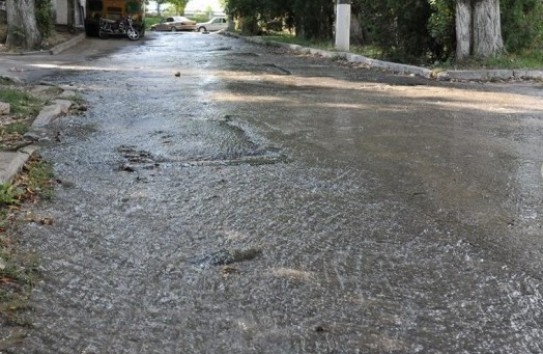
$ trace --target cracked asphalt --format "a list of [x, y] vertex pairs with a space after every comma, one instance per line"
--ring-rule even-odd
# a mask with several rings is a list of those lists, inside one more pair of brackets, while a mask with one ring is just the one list
[[445, 83], [369, 70], [339, 61], [250, 44], [235, 38], [195, 33], [150, 33], [142, 42], [88, 40], [51, 61], [38, 58], [23, 64], [29, 78], [77, 89], [90, 105], [84, 116], [67, 116], [49, 125], [43, 133], [52, 138], [42, 144], [42, 155], [53, 163], [59, 183], [54, 201], [32, 207], [32, 213], [55, 220], [53, 225], [23, 224], [18, 232], [26, 247], [40, 255], [42, 276], [31, 297], [33, 329], [7, 353], [523, 353], [543, 351], [542, 240], [543, 101], [541, 83]]

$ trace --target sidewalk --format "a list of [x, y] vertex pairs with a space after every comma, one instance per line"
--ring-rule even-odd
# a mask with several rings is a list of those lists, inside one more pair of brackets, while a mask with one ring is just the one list
[[81, 33], [74, 36], [70, 39], [64, 42], [58, 44], [50, 49], [46, 50], [32, 51], [16, 53], [0, 53], [0, 79], [7, 79], [17, 83], [23, 83], [25, 80], [25, 69], [20, 59], [23, 56], [39, 56], [50, 57], [55, 56], [76, 45], [85, 39], [85, 33]]

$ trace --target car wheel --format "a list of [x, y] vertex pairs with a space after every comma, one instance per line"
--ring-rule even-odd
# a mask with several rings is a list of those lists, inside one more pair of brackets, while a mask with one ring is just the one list
[[176, 32], [177, 31], [176, 27], [171, 27], [170, 31], [171, 29], [171, 32]]
[[206, 28], [202, 26], [203, 27], [199, 27], [198, 30], [200, 32], [206, 32]]

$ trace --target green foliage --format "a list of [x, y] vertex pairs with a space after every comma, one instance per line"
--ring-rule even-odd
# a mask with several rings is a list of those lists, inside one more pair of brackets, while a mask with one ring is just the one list
[[54, 190], [53, 186], [52, 181], [54, 177], [54, 172], [52, 166], [48, 163], [44, 161], [39, 161], [33, 164], [32, 164], [28, 171], [28, 178], [27, 187], [34, 191], [42, 198], [46, 200], [51, 200], [54, 195]]
[[178, 14], [183, 15], [184, 13], [185, 8], [189, 0], [170, 0], [166, 1], [168, 2], [173, 5], [174, 5], [175, 11]]
[[15, 134], [24, 135], [29, 129], [29, 124], [26, 122], [14, 122], [16, 123], [9, 124], [5, 126], [4, 130], [6, 134]]
[[145, 18], [145, 27], [148, 28], [152, 25], [158, 23], [162, 20], [162, 16], [153, 16], [147, 15]]
[[533, 49], [537, 47], [541, 48], [541, 44], [543, 40], [543, 2], [540, 0], [501, 0], [501, 12], [502, 26], [505, 45], [507, 50], [511, 52], [519, 52], [526, 49]]
[[433, 41], [433, 45], [430, 49], [433, 55], [436, 60], [446, 60], [454, 55], [456, 46], [455, 17], [455, 1], [451, 0], [429, 0], [432, 11], [427, 26], [430, 35]]
[[[457, 0], [351, 0], [353, 13], [361, 27], [354, 42], [365, 47], [378, 48], [371, 53], [380, 53], [380, 57], [384, 59], [415, 64], [427, 64], [436, 62], [446, 62], [455, 56], [456, 49], [455, 12]], [[332, 38], [335, 0], [223, 0], [227, 13], [238, 19], [239, 26], [242, 31], [249, 34], [261, 33], [269, 21], [279, 19], [301, 39], [325, 43]], [[503, 38], [508, 52], [521, 53], [526, 49], [537, 53], [543, 42], [543, 0], [500, 0]]]
[[18, 201], [19, 196], [22, 194], [22, 191], [18, 188], [14, 186], [10, 183], [2, 183], [4, 184], [0, 184], [0, 206], [4, 206], [16, 204]]
[[316, 40], [332, 39], [334, 18], [334, 5], [332, 1], [320, 0], [307, 1], [301, 0], [295, 0], [293, 6], [293, 17], [297, 35], [307, 39]]
[[382, 48], [383, 57], [390, 60], [403, 62], [426, 61], [434, 58], [435, 42], [429, 32], [427, 24], [432, 14], [432, 9], [428, 0], [406, 0], [402, 1], [392, 0], [375, 1], [371, 0], [353, 0], [353, 11], [359, 19], [366, 37], [366, 45], [371, 44], [376, 45]]
[[[26, 201], [31, 202], [36, 202], [38, 197], [50, 199], [53, 195], [53, 170], [51, 165], [43, 161], [39, 156], [33, 155], [25, 165], [22, 172], [14, 178], [13, 183], [0, 184], [0, 280], [0, 328], [4, 325], [19, 326], [33, 326], [28, 316], [28, 298], [37, 278], [38, 259], [34, 254], [23, 252], [14, 240], [10, 239], [9, 235], [12, 223], [23, 221], [16, 211], [19, 205]], [[25, 220], [40, 223], [46, 225], [50, 225], [52, 221], [47, 218], [30, 218], [26, 215]], [[2, 338], [0, 338], [0, 348], [2, 345]]]
[[332, 34], [332, 28], [334, 17], [334, 2], [329, 0], [225, 0], [225, 8], [227, 13], [240, 20], [238, 26], [243, 33], [252, 34], [256, 34], [262, 32], [271, 21], [278, 22], [284, 22], [287, 28], [294, 29], [297, 36], [309, 39], [330, 39]]
[[35, 115], [38, 113], [43, 104], [43, 101], [37, 98], [22, 90], [13, 88], [0, 88], [0, 101], [10, 103], [12, 113], [22, 116]]
[[55, 25], [54, 17], [54, 13], [52, 4], [51, 0], [35, 0], [35, 14], [38, 28], [42, 36], [45, 38], [49, 37], [54, 30], [54, 23]]
[[210, 20], [211, 18], [209, 15], [205, 14], [195, 14], [189, 18], [199, 23], [206, 22]]

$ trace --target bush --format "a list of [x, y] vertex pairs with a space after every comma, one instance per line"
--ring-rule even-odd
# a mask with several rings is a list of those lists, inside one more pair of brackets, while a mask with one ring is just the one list
[[427, 27], [432, 40], [430, 51], [432, 52], [435, 60], [444, 61], [455, 56], [456, 42], [455, 19], [455, 2], [448, 0], [436, 0], [431, 2], [432, 13], [430, 16]]
[[540, 48], [543, 38], [543, 3], [539, 0], [501, 0], [501, 6], [502, 26], [505, 48], [510, 52], [519, 52], [523, 50]]
[[36, 0], [35, 4], [36, 8], [36, 19], [38, 28], [43, 38], [46, 38], [50, 36], [54, 30], [55, 21], [54, 20], [54, 13], [52, 5], [51, 0]]
[[432, 12], [432, 8], [427, 0], [384, 1], [362, 0], [353, 0], [353, 10], [356, 14], [362, 27], [360, 32], [365, 34], [366, 41], [365, 45], [374, 45], [381, 48], [384, 59], [403, 62], [417, 62], [430, 60], [435, 56], [433, 53], [435, 45], [434, 40], [430, 35], [427, 25]]

